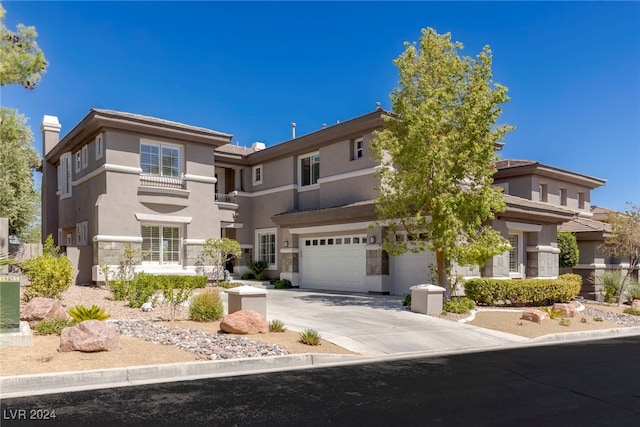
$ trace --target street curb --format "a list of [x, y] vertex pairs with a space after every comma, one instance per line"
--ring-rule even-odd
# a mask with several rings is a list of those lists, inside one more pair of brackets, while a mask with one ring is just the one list
[[553, 344], [565, 342], [594, 341], [593, 340], [612, 338], [633, 336], [640, 335], [640, 327], [624, 327], [607, 329], [573, 332], [553, 334], [543, 336], [531, 339], [529, 343], [533, 345], [548, 343]]

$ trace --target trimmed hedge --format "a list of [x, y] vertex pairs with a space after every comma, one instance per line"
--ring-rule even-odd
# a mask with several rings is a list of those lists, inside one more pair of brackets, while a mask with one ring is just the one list
[[581, 276], [573, 274], [561, 275], [558, 279], [510, 279], [504, 280], [488, 278], [477, 278], [467, 280], [465, 284], [465, 293], [467, 297], [473, 299], [478, 305], [550, 305], [557, 302], [568, 302], [575, 298], [581, 290], [582, 280]]
[[161, 291], [169, 289], [187, 289], [204, 288], [207, 283], [207, 276], [171, 275], [153, 275], [145, 273], [140, 273], [132, 280], [118, 280], [109, 282], [109, 286], [113, 294], [115, 300], [129, 300], [130, 307], [139, 308], [153, 296], [157, 291]]

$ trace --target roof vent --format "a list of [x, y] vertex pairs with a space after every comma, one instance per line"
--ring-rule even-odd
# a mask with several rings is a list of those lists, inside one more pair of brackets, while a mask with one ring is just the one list
[[295, 139], [296, 137], [296, 124], [297, 123], [293, 122], [291, 124], [292, 135], [292, 139]]
[[257, 151], [264, 150], [266, 147], [265, 143], [261, 142], [254, 142], [251, 147], [253, 150]]

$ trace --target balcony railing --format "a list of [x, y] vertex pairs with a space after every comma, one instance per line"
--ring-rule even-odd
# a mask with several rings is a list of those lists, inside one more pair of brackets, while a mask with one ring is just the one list
[[163, 188], [180, 189], [185, 189], [185, 182], [182, 178], [147, 175], [140, 175], [140, 184], [144, 186], [159, 187]]
[[235, 196], [234, 194], [216, 193], [215, 194], [215, 202], [232, 203], [236, 203]]

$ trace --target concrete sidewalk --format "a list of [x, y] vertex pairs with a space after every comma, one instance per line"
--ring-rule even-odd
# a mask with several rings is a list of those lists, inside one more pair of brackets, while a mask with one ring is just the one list
[[[581, 333], [552, 335], [532, 340], [523, 337], [449, 321], [411, 312], [402, 306], [401, 297], [358, 294], [339, 294], [292, 289], [288, 290], [269, 290], [267, 298], [267, 319], [281, 319], [289, 330], [300, 331], [309, 328], [319, 331], [323, 338], [358, 353], [363, 356], [306, 354], [262, 358], [196, 362], [98, 370], [6, 377], [0, 377], [0, 398], [5, 398], [157, 383], [253, 374], [406, 359], [411, 358], [496, 350], [538, 345], [548, 345], [571, 341], [592, 340], [636, 335], [640, 335], [640, 327], [592, 331]], [[227, 299], [225, 294], [222, 298], [226, 308]]]

